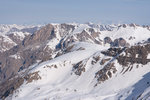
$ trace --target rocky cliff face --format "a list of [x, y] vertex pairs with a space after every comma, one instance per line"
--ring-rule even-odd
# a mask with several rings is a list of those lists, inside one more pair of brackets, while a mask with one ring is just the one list
[[[134, 73], [133, 70], [135, 71], [141, 68], [141, 67], [148, 66], [150, 61], [150, 46], [149, 37], [150, 32], [148, 28], [143, 26], [139, 26], [134, 24], [113, 25], [103, 26], [105, 25], [83, 24], [62, 24], [49, 24], [38, 29], [38, 27], [26, 28], [20, 29], [16, 28], [12, 28], [8, 33], [13, 32], [12, 34], [0, 35], [0, 41], [1, 45], [0, 50], [0, 92], [0, 98], [6, 98], [12, 94], [14, 99], [23, 99], [16, 94], [20, 86], [24, 87], [26, 83], [27, 84], [32, 85], [36, 81], [38, 90], [41, 91], [39, 85], [40, 80], [46, 84], [53, 84], [53, 81], [58, 80], [54, 82], [58, 86], [57, 82], [58, 83], [67, 85], [64, 87], [56, 87], [62, 89], [67, 88], [64, 90], [69, 91], [68, 87], [69, 88], [77, 88], [73, 90], [78, 93], [79, 93], [90, 85], [93, 89], [101, 87], [104, 84], [111, 80], [117, 80], [117, 76], [121, 77], [126, 74], [128, 79], [128, 75], [126, 73]], [[127, 86], [123, 87], [117, 87], [116, 91], [122, 90], [123, 88], [127, 88]], [[8, 37], [11, 41], [8, 42], [3, 39]], [[80, 82], [84, 84], [81, 88], [78, 86]], [[138, 75], [144, 75], [148, 72], [143, 72]], [[54, 94], [49, 97], [55, 99]], [[76, 79], [73, 84], [71, 79]], [[140, 35], [142, 31], [144, 33], [142, 37]], [[50, 76], [54, 76], [57, 78], [54, 79]], [[87, 91], [90, 93], [91, 88]], [[104, 91], [107, 93], [109, 92], [109, 88], [108, 91]], [[14, 32], [21, 32], [19, 34]], [[101, 93], [103, 91], [97, 90]], [[5, 32], [2, 29], [1, 32]], [[47, 72], [43, 72], [44, 69]], [[121, 94], [115, 95], [120, 96]], [[148, 67], [142, 68], [144, 69]], [[50, 77], [49, 79], [46, 77]], [[70, 81], [70, 83], [66, 82]], [[64, 95], [68, 95], [67, 93]], [[23, 34], [23, 36], [20, 35]], [[138, 78], [135, 79], [138, 80]], [[61, 82], [58, 81], [61, 80]], [[24, 90], [24, 88], [21, 89]]]
[[24, 68], [25, 61], [23, 57], [20, 55], [26, 55], [17, 51], [19, 51], [19, 49], [23, 51], [21, 48], [22, 41], [27, 37], [31, 35], [37, 30], [41, 27], [39, 26], [28, 26], [6, 25], [0, 25], [0, 64], [1, 62], [0, 67], [1, 70], [0, 75], [0, 82], [13, 76], [19, 71]]

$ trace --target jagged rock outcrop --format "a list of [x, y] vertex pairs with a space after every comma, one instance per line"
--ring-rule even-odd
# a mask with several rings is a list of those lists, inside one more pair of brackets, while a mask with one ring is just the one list
[[109, 37], [105, 37], [104, 40], [104, 44], [108, 43], [109, 44], [113, 43], [112, 42], [111, 38]]
[[42, 44], [42, 43], [47, 41], [48, 40], [52, 39], [52, 38], [56, 37], [56, 36], [53, 25], [49, 24], [39, 30], [33, 34], [25, 38], [22, 43], [23, 46], [27, 46], [31, 44], [34, 45], [32, 44], [37, 44], [35, 45], [40, 44], [38, 45]]
[[124, 47], [128, 47], [129, 46], [129, 42], [128, 44], [125, 39], [121, 38], [117, 39], [115, 39], [113, 43], [110, 44], [115, 47], [121, 47], [119, 46]]
[[129, 42], [128, 44], [125, 39], [122, 38], [116, 39], [113, 41], [112, 40], [110, 37], [105, 37], [104, 40], [104, 44], [108, 43], [109, 44], [113, 47], [128, 47], [129, 46]]
[[[29, 35], [24, 39], [22, 43], [21, 43], [16, 46], [15, 46], [11, 49], [3, 53], [1, 56], [5, 56], [0, 58], [0, 62], [2, 62], [1, 66], [2, 73], [0, 73], [0, 80], [8, 79], [10, 77], [14, 75], [19, 71], [35, 63], [39, 60], [40, 61], [45, 61], [52, 58], [51, 57], [52, 50], [46, 46], [46, 42], [45, 44], [42, 44], [48, 40], [49, 39], [53, 39], [51, 38], [55, 37], [54, 28], [52, 25], [48, 25], [44, 27], [36, 33]], [[15, 57], [18, 56], [19, 58]]]
[[[150, 63], [150, 59], [147, 59], [147, 57], [150, 52], [150, 44], [145, 44], [147, 45], [142, 45], [132, 46], [129, 48], [111, 48], [106, 51], [102, 51], [102, 54], [109, 56], [116, 57], [116, 59], [119, 61], [117, 62], [123, 66], [126, 66], [136, 64], [140, 64], [144, 65], [148, 63], [149, 61]], [[125, 54], [122, 54], [123, 53]]]
[[64, 35], [68, 35], [69, 33], [74, 31], [75, 27], [74, 25], [69, 25], [71, 24], [62, 23], [64, 24], [60, 24], [60, 29], [62, 29], [58, 32], [60, 32], [60, 36], [63, 37]]
[[[87, 33], [87, 31], [83, 30], [80, 34], [77, 34], [77, 38], [78, 38], [78, 40], [82, 42], [82, 41], [90, 41], [90, 39], [93, 40], [94, 43], [96, 43], [96, 44], [101, 44], [101, 42], [95, 39], [95, 37], [96, 35], [93, 37], [91, 35]], [[101, 33], [95, 33], [95, 34], [97, 34], [97, 35]], [[93, 34], [94, 34], [94, 33]]]
[[[89, 87], [99, 86], [109, 80], [109, 79], [117, 77], [117, 75], [123, 74], [125, 75], [127, 71], [131, 71], [134, 67], [145, 66], [150, 62], [149, 53], [150, 55], [150, 49], [149, 38], [145, 37], [141, 39], [137, 36], [133, 34], [127, 33], [129, 27], [134, 32], [139, 26], [134, 24], [132, 25], [125, 24], [121, 25], [103, 25], [85, 24], [63, 24], [49, 24], [43, 27], [38, 31], [36, 27], [34, 28], [25, 28], [23, 29], [13, 28], [7, 33], [23, 32], [21, 33], [31, 32], [35, 32], [32, 34], [27, 34], [20, 38], [18, 34], [8, 34], [7, 36], [12, 42], [17, 43], [14, 45], [5, 43], [4, 45], [6, 48], [10, 47], [10, 48], [0, 53], [0, 92], [0, 98], [4, 99], [11, 94], [24, 83], [29, 85], [33, 83], [37, 80], [43, 80], [42, 77], [45, 77], [46, 81], [44, 84], [47, 82], [51, 82], [52, 76], [48, 76], [50, 72], [54, 75], [57, 81], [55, 85], [57, 86], [59, 83], [63, 82], [67, 83], [68, 81], [76, 79], [74, 84], [67, 85], [72, 87], [77, 86], [80, 81], [86, 79], [86, 76], [89, 80], [81, 81]], [[130, 36], [119, 36], [119, 30], [123, 31]], [[72, 91], [67, 88], [66, 90], [65, 88], [57, 90], [61, 92], [68, 91]], [[78, 89], [82, 90], [82, 86], [78, 88], [73, 90], [78, 93]], [[144, 33], [148, 34], [148, 30], [144, 28]], [[1, 39], [0, 42], [2, 44], [5, 42]], [[133, 46], [129, 46], [130, 40]], [[143, 43], [143, 39], [146, 40]], [[31, 66], [31, 69], [27, 68]], [[34, 72], [30, 73], [30, 70]], [[55, 87], [53, 83], [51, 84]], [[137, 41], [137, 37], [139, 40]], [[69, 75], [69, 77], [65, 77]], [[111, 45], [104, 45], [109, 44]], [[137, 43], [140, 42], [140, 44]]]
[[22, 77], [16, 77], [16, 78], [9, 80], [5, 81], [5, 82], [0, 84], [0, 92], [1, 90], [0, 94], [0, 98], [3, 100], [11, 94], [12, 94], [14, 90], [15, 90], [21, 86], [23, 84], [24, 80]]
[[150, 59], [147, 59], [147, 57], [150, 52], [150, 44], [147, 44], [143, 46], [142, 45], [140, 46], [132, 46], [131, 48], [127, 48], [125, 51], [125, 55], [120, 55], [117, 59], [120, 64], [124, 66], [126, 66], [130, 63], [131, 64], [135, 64], [135, 63], [144, 65], [148, 63], [149, 61], [150, 63]]
[[31, 83], [33, 81], [40, 80], [41, 78], [38, 73], [40, 72], [35, 72], [27, 74], [26, 73], [28, 72], [23, 72], [23, 73], [15, 75], [15, 77], [11, 77], [10, 79], [5, 81], [6, 82], [0, 83], [0, 92], [1, 90], [0, 94], [0, 98], [3, 99], [4, 99], [11, 94], [17, 89], [24, 83], [25, 80], [26, 82], [26, 84]]
[[80, 62], [73, 66], [73, 70], [75, 71], [75, 74], [80, 76], [82, 73], [83, 72], [85, 72], [85, 68], [86, 64], [82, 64], [84, 63], [81, 61]]
[[[74, 31], [77, 26], [76, 26], [69, 24], [64, 24], [56, 25], [48, 24], [36, 32], [34, 31], [36, 30], [36, 26], [35, 28], [26, 28], [21, 30], [24, 32], [35, 32], [36, 33], [31, 34], [27, 35], [23, 41], [15, 36], [16, 35], [10, 34], [9, 37], [18, 44], [15, 45], [17, 46], [11, 45], [12, 46], [10, 49], [2, 54], [0, 59], [1, 65], [1, 69], [2, 73], [0, 73], [1, 80], [9, 78], [12, 74], [13, 75], [19, 71], [35, 63], [45, 61], [53, 58], [52, 55], [55, 51], [59, 51], [60, 50], [59, 54], [54, 57], [57, 57], [68, 52], [70, 52], [71, 48], [69, 45], [70, 44], [77, 41], [84, 42], [88, 42], [98, 44], [102, 45], [101, 44], [102, 40], [98, 37], [102, 34], [101, 33], [92, 28], [83, 29], [81, 32], [73, 33], [75, 34], [67, 35]], [[112, 45], [110, 46], [117, 47], [128, 47], [128, 44], [125, 39], [121, 38], [115, 39], [113, 42], [112, 39], [109, 37], [105, 37], [104, 39], [104, 43], [108, 43]], [[111, 48], [114, 50], [109, 50], [112, 52], [107, 52], [109, 55], [116, 56], [123, 51], [121, 50], [123, 49], [119, 49]], [[52, 48], [47, 45], [47, 43], [50, 41], [54, 39], [57, 39], [58, 41], [57, 46]], [[13, 29], [11, 30], [12, 32], [15, 30], [15, 31], [19, 31], [18, 29]], [[15, 67], [9, 68], [11, 66], [16, 66]], [[17, 62], [18, 63], [13, 63], [13, 62]], [[6, 72], [10, 72], [9, 74]], [[18, 55], [19, 59], [17, 57]], [[59, 35], [59, 39], [58, 37]], [[3, 57], [4, 55], [4, 59]]]
[[96, 73], [95, 74], [95, 78], [97, 78], [98, 83], [94, 86], [96, 86], [101, 83], [107, 80], [112, 77], [112, 74], [116, 73], [117, 69], [115, 68], [114, 63], [108, 63], [108, 64], [104, 66], [104, 68], [100, 70]]
[[110, 48], [106, 51], [102, 51], [101, 53], [107, 56], [111, 56], [114, 57], [118, 55], [123, 52], [126, 48], [111, 48], [113, 47]]
[[[69, 44], [74, 42], [77, 41], [85, 42], [91, 40], [95, 43], [97, 44], [101, 44], [101, 42], [96, 39], [95, 38], [99, 36], [100, 33], [99, 32], [95, 32], [95, 30], [93, 29], [88, 28], [86, 32], [84, 29], [81, 33], [78, 33], [73, 36], [68, 36], [67, 35], [75, 29], [75, 26], [67, 24], [64, 24], [56, 25], [49, 24], [43, 27], [39, 30], [32, 34], [26, 35], [22, 42], [20, 38], [20, 40], [15, 35], [11, 34], [9, 35], [13, 41], [17, 42], [16, 46], [12, 46], [12, 48], [2, 54], [1, 56], [4, 56], [4, 58], [0, 58], [0, 62], [2, 62], [1, 66], [2, 73], [0, 73], [0, 80], [8, 79], [8, 78], [16, 73], [21, 70], [39, 61], [43, 62], [44, 61], [52, 59], [52, 52], [62, 49], [62, 52], [69, 52], [69, 48], [68, 46]], [[47, 45], [49, 41], [54, 40], [52, 39], [57, 39], [58, 41], [58, 46], [57, 44], [56, 49], [55, 51], [55, 47], [52, 48]], [[34, 29], [24, 29], [24, 33], [26, 31], [34, 31]], [[63, 37], [66, 35], [67, 36], [66, 38], [61, 38], [63, 39], [59, 40], [58, 36]], [[17, 63], [13, 63], [14, 61], [15, 59]], [[18, 58], [14, 56], [18, 56], [20, 58]], [[90, 34], [87, 32], [88, 30], [90, 33]], [[8, 71], [9, 73], [9, 74], [7, 73]], [[12, 57], [13, 55], [13, 59]], [[11, 69], [10, 67], [11, 65]]]

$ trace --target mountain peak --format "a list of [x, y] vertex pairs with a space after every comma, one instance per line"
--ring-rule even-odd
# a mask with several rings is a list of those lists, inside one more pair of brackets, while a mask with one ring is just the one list
[[150, 90], [149, 88], [150, 52], [150, 31], [148, 26], [140, 26], [135, 24], [105, 25], [89, 23], [84, 24], [72, 23], [68, 23], [56, 24], [52, 23], [44, 26], [23, 26], [13, 25], [13, 27], [5, 27], [4, 25], [0, 25], [0, 92], [0, 99], [24, 100], [28, 99], [30, 100], [37, 99], [41, 100], [45, 99], [56, 100], [60, 99], [63, 100], [75, 100], [79, 99], [86, 100], [88, 99], [93, 100], [115, 100], [120, 99], [124, 100], [141, 99], [150, 98], [148, 94]]

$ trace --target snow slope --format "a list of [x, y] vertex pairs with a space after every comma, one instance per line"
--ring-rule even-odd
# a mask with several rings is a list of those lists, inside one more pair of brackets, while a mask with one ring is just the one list
[[[143, 98], [149, 100], [150, 96], [149, 97], [150, 89], [149, 85], [150, 79], [150, 61], [146, 64], [142, 64], [136, 63], [133, 64], [131, 69], [128, 71], [129, 66], [125, 66], [121, 65], [117, 59], [118, 56], [126, 53], [123, 50], [121, 54], [118, 53], [115, 57], [106, 55], [101, 52], [106, 51], [112, 46], [104, 44], [104, 37], [110, 37], [113, 41], [116, 39], [122, 38], [126, 40], [126, 42], [130, 44], [129, 48], [138, 45], [139, 42], [145, 44], [150, 36], [150, 30], [141, 26], [135, 25], [95, 25], [91, 23], [85, 24], [78, 24], [74, 23], [66, 25], [73, 25], [74, 29], [66, 28], [62, 29], [60, 24], [53, 24], [55, 31], [55, 37], [49, 40], [47, 40], [46, 45], [53, 50], [53, 59], [42, 62], [37, 63], [32, 65], [28, 69], [23, 70], [24, 72], [27, 70], [27, 73], [22, 75], [23, 76], [29, 75], [29, 77], [24, 79], [23, 84], [16, 90], [5, 99], [20, 100], [80, 100], [131, 100], [137, 99], [141, 100]], [[58, 52], [62, 53], [58, 57], [55, 56]], [[149, 59], [150, 52], [146, 52], [148, 53], [147, 59]], [[58, 49], [57, 46], [61, 46]], [[119, 48], [124, 48], [123, 46]], [[12, 57], [17, 57], [13, 55]], [[91, 33], [91, 29], [93, 29]]]
[[[95, 73], [99, 70], [103, 68], [104, 66], [97, 63], [94, 65], [91, 64], [91, 60], [93, 59], [93, 56], [100, 56], [101, 60], [103, 58], [108, 58], [101, 54], [100, 55], [100, 51], [104, 50], [109, 48], [98, 45], [87, 43], [82, 43], [78, 42], [80, 43], [75, 43], [75, 45], [71, 52], [68, 53], [58, 57], [52, 60], [44, 62], [40, 64], [35, 66], [30, 72], [30, 73], [39, 72], [40, 80], [36, 80], [28, 84], [26, 80], [23, 85], [13, 94], [12, 99], [17, 100], [22, 100], [26, 99], [35, 100], [41, 100], [45, 99], [52, 100], [114, 100], [118, 99], [123, 100], [125, 99], [130, 100], [135, 96], [138, 97], [137, 93], [132, 94], [133, 91], [136, 91], [140, 93], [146, 89], [149, 85], [146, 84], [146, 82], [149, 81], [149, 77], [144, 75], [149, 75], [150, 66], [150, 63], [142, 67], [136, 68], [136, 64], [132, 66], [134, 66], [132, 70], [131, 71], [124, 74], [121, 74], [122, 66], [117, 63], [117, 61], [114, 61], [117, 69], [117, 73], [114, 74], [113, 77], [103, 83], [99, 84], [95, 88], [95, 83], [97, 83], [97, 80], [95, 78]], [[85, 61], [86, 65], [85, 70], [81, 76], [75, 75], [73, 69], [73, 64], [75, 64], [82, 60]], [[76, 50], [81, 47], [85, 48], [85, 50], [81, 50], [77, 51]], [[47, 67], [50, 66], [55, 66], [56, 64], [57, 68], [53, 67]], [[143, 95], [146, 93], [145, 91]], [[147, 81], [145, 81], [146, 78]]]
[[146, 40], [150, 37], [150, 31], [148, 29], [138, 26], [133, 27], [127, 26], [126, 28], [122, 27], [118, 28], [120, 29], [116, 28], [112, 31], [107, 32], [109, 31], [104, 31], [100, 32], [102, 33], [102, 38], [108, 36], [112, 38], [114, 41], [114, 39], [122, 37], [123, 38], [129, 43], [131, 44], [129, 45], [134, 45], [139, 42], [142, 42]]

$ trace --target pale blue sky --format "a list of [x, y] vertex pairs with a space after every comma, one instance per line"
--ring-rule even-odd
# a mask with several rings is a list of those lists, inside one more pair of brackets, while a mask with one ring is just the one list
[[89, 22], [100, 23], [130, 23], [145, 24], [149, 24], [150, 26], [150, 0], [0, 0], [0, 24], [33, 24], [54, 23], [74, 22], [81, 23]]

